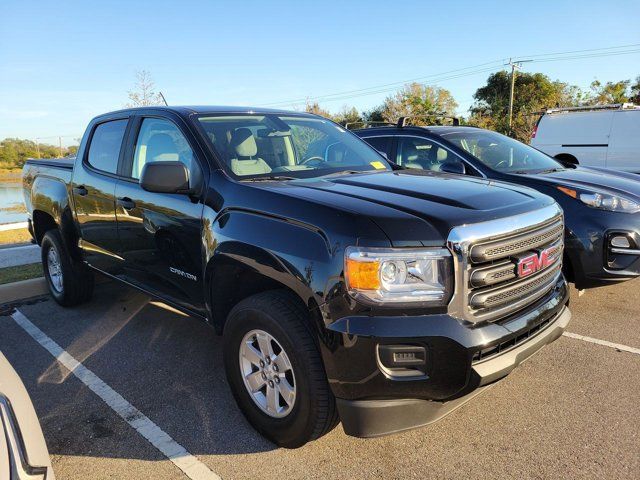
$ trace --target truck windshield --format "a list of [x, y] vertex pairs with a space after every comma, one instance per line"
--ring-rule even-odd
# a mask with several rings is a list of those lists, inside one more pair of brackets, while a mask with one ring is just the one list
[[547, 155], [527, 145], [503, 135], [493, 132], [482, 130], [465, 129], [441, 134], [442, 137], [465, 150], [475, 157], [488, 167], [504, 173], [533, 173], [547, 171], [563, 170], [562, 165]]
[[379, 153], [355, 136], [338, 125], [328, 120], [306, 116], [266, 114], [234, 114], [230, 115], [205, 115], [198, 117], [199, 122], [220, 158], [226, 170], [242, 180], [263, 178], [276, 180], [283, 179], [316, 177], [343, 171], [354, 172], [384, 170], [390, 170], [390, 166]]

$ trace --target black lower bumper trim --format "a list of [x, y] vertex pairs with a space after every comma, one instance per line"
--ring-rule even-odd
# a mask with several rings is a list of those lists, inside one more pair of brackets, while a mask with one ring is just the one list
[[340, 399], [336, 399], [344, 431], [347, 435], [364, 438], [371, 438], [399, 432], [428, 425], [440, 419], [453, 411], [483, 391], [486, 387], [478, 389], [467, 395], [448, 402], [441, 402], [417, 399], [377, 400], [358, 400], [352, 401]]

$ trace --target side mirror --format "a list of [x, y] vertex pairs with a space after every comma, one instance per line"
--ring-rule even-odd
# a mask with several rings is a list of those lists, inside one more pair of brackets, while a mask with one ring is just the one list
[[465, 164], [461, 162], [444, 162], [440, 167], [440, 171], [455, 174], [466, 174]]
[[189, 173], [185, 165], [178, 161], [163, 161], [159, 162], [148, 162], [143, 167], [139, 182], [143, 189], [150, 192], [165, 193], [182, 193], [187, 194], [191, 192], [189, 184]]

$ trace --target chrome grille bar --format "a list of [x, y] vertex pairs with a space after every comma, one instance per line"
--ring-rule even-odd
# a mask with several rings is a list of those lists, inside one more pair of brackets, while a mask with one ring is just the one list
[[538, 290], [544, 289], [554, 283], [561, 266], [559, 264], [546, 269], [537, 275], [530, 277], [523, 281], [513, 283], [505, 287], [499, 287], [489, 290], [484, 290], [479, 293], [472, 294], [470, 298], [470, 305], [474, 308], [481, 308], [490, 309], [522, 299], [528, 300], [532, 300], [531, 296], [534, 296]]
[[561, 218], [557, 218], [549, 225], [537, 231], [533, 234], [530, 232], [523, 233], [510, 238], [497, 240], [472, 246], [470, 254], [471, 260], [475, 263], [484, 262], [513, 255], [534, 249], [559, 239], [564, 233], [564, 226]]

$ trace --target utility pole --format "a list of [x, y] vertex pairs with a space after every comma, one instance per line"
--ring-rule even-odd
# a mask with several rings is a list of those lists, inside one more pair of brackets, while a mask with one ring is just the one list
[[36, 143], [37, 157], [39, 160], [40, 156], [39, 143], [39, 138], [36, 138]]
[[63, 157], [62, 152], [63, 152], [62, 147], [62, 143], [61, 139], [62, 137], [60, 136], [58, 137], [59, 141], [59, 157], [61, 158]]
[[510, 94], [508, 116], [508, 121], [509, 133], [511, 136], [512, 130], [512, 125], [513, 109], [514, 97], [515, 81], [516, 71], [520, 68], [522, 63], [534, 61], [532, 60], [526, 60], [512, 61], [510, 58], [508, 65], [512, 66], [511, 67], [511, 79]]

